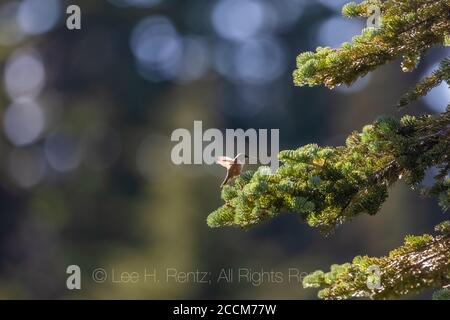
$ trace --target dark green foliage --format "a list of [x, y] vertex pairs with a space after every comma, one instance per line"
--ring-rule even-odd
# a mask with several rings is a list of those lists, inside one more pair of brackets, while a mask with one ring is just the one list
[[448, 289], [441, 289], [437, 291], [433, 294], [433, 300], [450, 300], [450, 290]]
[[[400, 178], [412, 186], [417, 186], [423, 178], [427, 169], [433, 166], [444, 167], [447, 173], [448, 153], [450, 142], [446, 128], [445, 138], [441, 138], [443, 127], [450, 126], [450, 112], [438, 117], [424, 116], [418, 118], [407, 116], [398, 121], [388, 118], [379, 120], [372, 125], [366, 126], [361, 133], [353, 133], [347, 140], [346, 147], [319, 147], [313, 144], [302, 147], [296, 150], [287, 150], [280, 152], [279, 157], [282, 164], [275, 174], [270, 175], [267, 167], [260, 167], [256, 173], [247, 172], [236, 180], [235, 185], [226, 185], [221, 194], [226, 204], [208, 217], [208, 223], [211, 227], [226, 226], [236, 226], [245, 227], [258, 223], [283, 211], [295, 212], [311, 226], [327, 231], [361, 213], [376, 214], [388, 195], [388, 187]], [[431, 191], [437, 194], [444, 194], [443, 199], [448, 199], [448, 177], [438, 186]]]
[[431, 75], [425, 78], [420, 82], [412, 89], [400, 99], [398, 106], [402, 107], [419, 98], [424, 96], [432, 89], [437, 86], [443, 81], [450, 83], [450, 59], [446, 57], [441, 63], [438, 69]]
[[368, 5], [378, 5], [381, 10], [381, 28], [377, 30], [369, 28], [353, 38], [351, 43], [345, 43], [338, 49], [318, 47], [315, 52], [306, 52], [299, 55], [297, 59], [297, 68], [294, 72], [294, 83], [299, 86], [307, 85], [311, 86], [324, 85], [331, 88], [344, 84], [351, 85], [357, 78], [365, 75], [379, 66], [399, 58], [403, 59], [402, 70], [406, 72], [411, 71], [416, 67], [422, 54], [432, 46], [444, 44], [450, 29], [450, 3], [446, 0], [399, 0], [377, 1], [369, 0], [357, 5], [353, 3], [344, 7], [344, 15], [351, 17], [355, 16], [368, 17]]
[[[302, 285], [306, 288], [320, 288], [319, 297], [326, 299], [344, 299], [358, 297], [377, 299], [385, 299], [394, 298], [411, 293], [417, 292], [423, 289], [450, 283], [450, 258], [448, 254], [450, 247], [450, 236], [446, 234], [433, 237], [429, 235], [417, 236], [406, 236], [404, 245], [390, 252], [388, 256], [378, 258], [365, 256], [355, 257], [352, 262], [341, 265], [333, 265], [329, 272], [316, 271], [305, 278]], [[379, 270], [379, 274], [374, 274], [371, 269], [375, 267]], [[371, 283], [375, 284], [379, 279], [379, 286], [367, 286]], [[450, 297], [446, 290], [447, 295], [440, 294], [439, 297]]]
[[[246, 172], [237, 179], [234, 185], [225, 186], [221, 196], [226, 203], [208, 216], [208, 225], [212, 227], [229, 226], [248, 227], [273, 217], [282, 212], [293, 212], [310, 225], [326, 232], [362, 213], [376, 214], [388, 196], [388, 188], [400, 178], [414, 189], [420, 188], [424, 195], [435, 196], [444, 212], [450, 209], [450, 110], [447, 106], [447, 111], [435, 116], [425, 115], [419, 117], [405, 116], [399, 121], [392, 118], [384, 118], [364, 127], [360, 133], [354, 132], [347, 139], [345, 147], [320, 147], [314, 144], [307, 145], [294, 150], [286, 150], [279, 153], [280, 167], [273, 175], [267, 167], [261, 167], [255, 172]], [[350, 85], [359, 77], [390, 61], [401, 58], [403, 72], [409, 72], [416, 68], [422, 55], [432, 46], [449, 44], [450, 20], [450, 0], [367, 0], [357, 4], [352, 2], [343, 7], [343, 15], [347, 17], [369, 17], [369, 6], [376, 5], [381, 9], [381, 29], [364, 29], [362, 33], [337, 49], [318, 47], [315, 52], [304, 52], [297, 57], [297, 68], [294, 72], [294, 83], [299, 86], [311, 86], [324, 85], [331, 88], [344, 84]], [[316, 271], [305, 279], [304, 287], [320, 288], [319, 297], [329, 299], [341, 299], [353, 297], [384, 299], [396, 297], [431, 287], [447, 287], [450, 281], [450, 221], [445, 221], [434, 229], [441, 234], [434, 237], [427, 235], [406, 237], [404, 245], [390, 252], [388, 256], [379, 258], [357, 256], [352, 263], [332, 266], [329, 272]], [[432, 75], [424, 79], [400, 100], [399, 105], [403, 106], [425, 95], [434, 87], [450, 79], [450, 59], [446, 57]], [[427, 170], [432, 168], [439, 170], [432, 187], [426, 189], [420, 186]], [[374, 265], [381, 271], [381, 286], [371, 290], [368, 285], [374, 281], [372, 274], [367, 271]], [[435, 294], [434, 298], [449, 298], [449, 292], [445, 289]]]

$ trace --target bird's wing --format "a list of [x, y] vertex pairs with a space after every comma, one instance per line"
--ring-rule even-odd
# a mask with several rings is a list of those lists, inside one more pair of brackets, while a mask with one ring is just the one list
[[227, 157], [223, 156], [219, 156], [216, 162], [218, 164], [219, 164], [227, 169], [229, 169], [230, 168], [233, 163], [234, 165], [234, 159]]

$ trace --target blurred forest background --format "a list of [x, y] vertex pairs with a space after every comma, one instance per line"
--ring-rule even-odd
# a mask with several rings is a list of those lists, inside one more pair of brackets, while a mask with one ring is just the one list
[[[403, 74], [397, 61], [356, 82], [351, 88], [294, 88], [291, 75], [297, 54], [321, 46], [336, 47], [360, 33], [366, 21], [350, 20], [340, 17], [341, 0], [93, 0], [76, 1], [42, 0], [0, 0], [0, 298], [187, 299], [201, 298], [294, 299], [316, 298], [315, 290], [302, 290], [300, 283], [267, 283], [257, 286], [247, 283], [186, 284], [173, 282], [124, 284], [91, 281], [90, 271], [96, 268], [130, 272], [156, 269], [162, 279], [168, 267], [183, 271], [207, 270], [215, 275], [223, 268], [244, 268], [287, 273], [290, 267], [305, 272], [326, 268], [333, 263], [343, 263], [360, 254], [381, 255], [400, 245], [405, 235], [432, 232], [432, 226], [442, 220], [443, 214], [433, 199], [424, 199], [400, 183], [393, 188], [381, 212], [373, 217], [363, 216], [339, 228], [329, 238], [299, 222], [299, 217], [287, 214], [248, 231], [233, 229], [208, 229], [205, 216], [221, 204], [219, 185], [226, 171], [218, 166], [196, 165], [174, 166], [170, 160], [172, 130], [179, 128], [193, 129], [193, 120], [203, 120], [203, 128], [280, 128], [280, 149], [294, 149], [309, 142], [333, 146], [343, 144], [347, 135], [384, 114], [400, 117], [402, 113], [392, 107], [404, 91], [432, 69], [449, 50], [438, 49], [431, 50], [413, 74]], [[406, 111], [414, 114], [443, 111], [450, 98], [449, 89], [443, 84]], [[82, 271], [82, 290], [69, 291], [66, 287], [66, 266], [78, 264]], [[82, 30], [66, 29], [66, 7], [71, 4], [80, 5], [82, 13]]]

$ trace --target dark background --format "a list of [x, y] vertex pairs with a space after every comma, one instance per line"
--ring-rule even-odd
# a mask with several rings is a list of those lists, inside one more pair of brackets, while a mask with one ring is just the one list
[[[282, 272], [286, 280], [289, 267], [304, 272], [328, 268], [330, 264], [347, 262], [359, 254], [382, 255], [401, 244], [404, 235], [431, 232], [434, 225], [445, 218], [433, 199], [424, 199], [401, 183], [393, 187], [388, 200], [377, 216], [362, 216], [340, 227], [328, 238], [300, 222], [297, 216], [285, 214], [248, 231], [208, 228], [205, 220], [208, 214], [221, 205], [219, 185], [226, 171], [218, 166], [196, 165], [174, 166], [170, 159], [172, 131], [178, 128], [193, 130], [193, 120], [202, 120], [204, 128], [280, 129], [280, 149], [293, 149], [305, 144], [341, 145], [349, 133], [383, 115], [402, 116], [393, 106], [404, 91], [432, 69], [448, 51], [433, 48], [412, 74], [402, 74], [398, 61], [382, 67], [350, 88], [294, 88], [291, 74], [295, 67], [295, 58], [301, 52], [328, 45], [334, 47], [360, 33], [366, 21], [348, 20], [339, 15], [344, 1], [270, 0], [138, 0], [82, 1], [34, 0], [2, 1], [0, 5], [0, 246], [0, 298], [113, 298], [161, 298], [186, 299], [201, 298], [292, 299], [316, 298], [316, 290], [304, 290], [297, 282], [267, 283], [258, 286], [241, 282], [215, 283], [221, 268]], [[449, 89], [443, 86], [433, 90], [429, 97], [409, 107], [406, 112], [415, 114], [443, 111], [450, 97]], [[211, 272], [212, 284], [165, 282], [167, 267], [187, 272], [199, 270]], [[112, 283], [112, 272], [142, 272], [157, 269], [159, 283]], [[82, 12], [82, 29], [70, 31], [65, 26], [66, 6], [78, 3]], [[66, 290], [66, 266], [78, 264], [82, 271], [82, 291]], [[92, 280], [91, 271], [103, 267], [109, 276], [100, 285]], [[431, 171], [424, 183], [431, 183]]]

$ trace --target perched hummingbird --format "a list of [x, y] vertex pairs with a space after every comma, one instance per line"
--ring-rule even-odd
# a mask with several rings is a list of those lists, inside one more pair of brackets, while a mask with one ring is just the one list
[[[227, 169], [227, 173], [225, 178], [220, 187], [221, 188], [226, 184], [232, 179], [240, 175], [243, 168], [245, 162], [245, 158], [249, 158], [247, 155], [240, 153], [234, 159], [229, 157], [224, 156], [218, 157], [217, 163], [221, 165]], [[242, 160], [242, 157], [244, 157], [244, 160]]]

